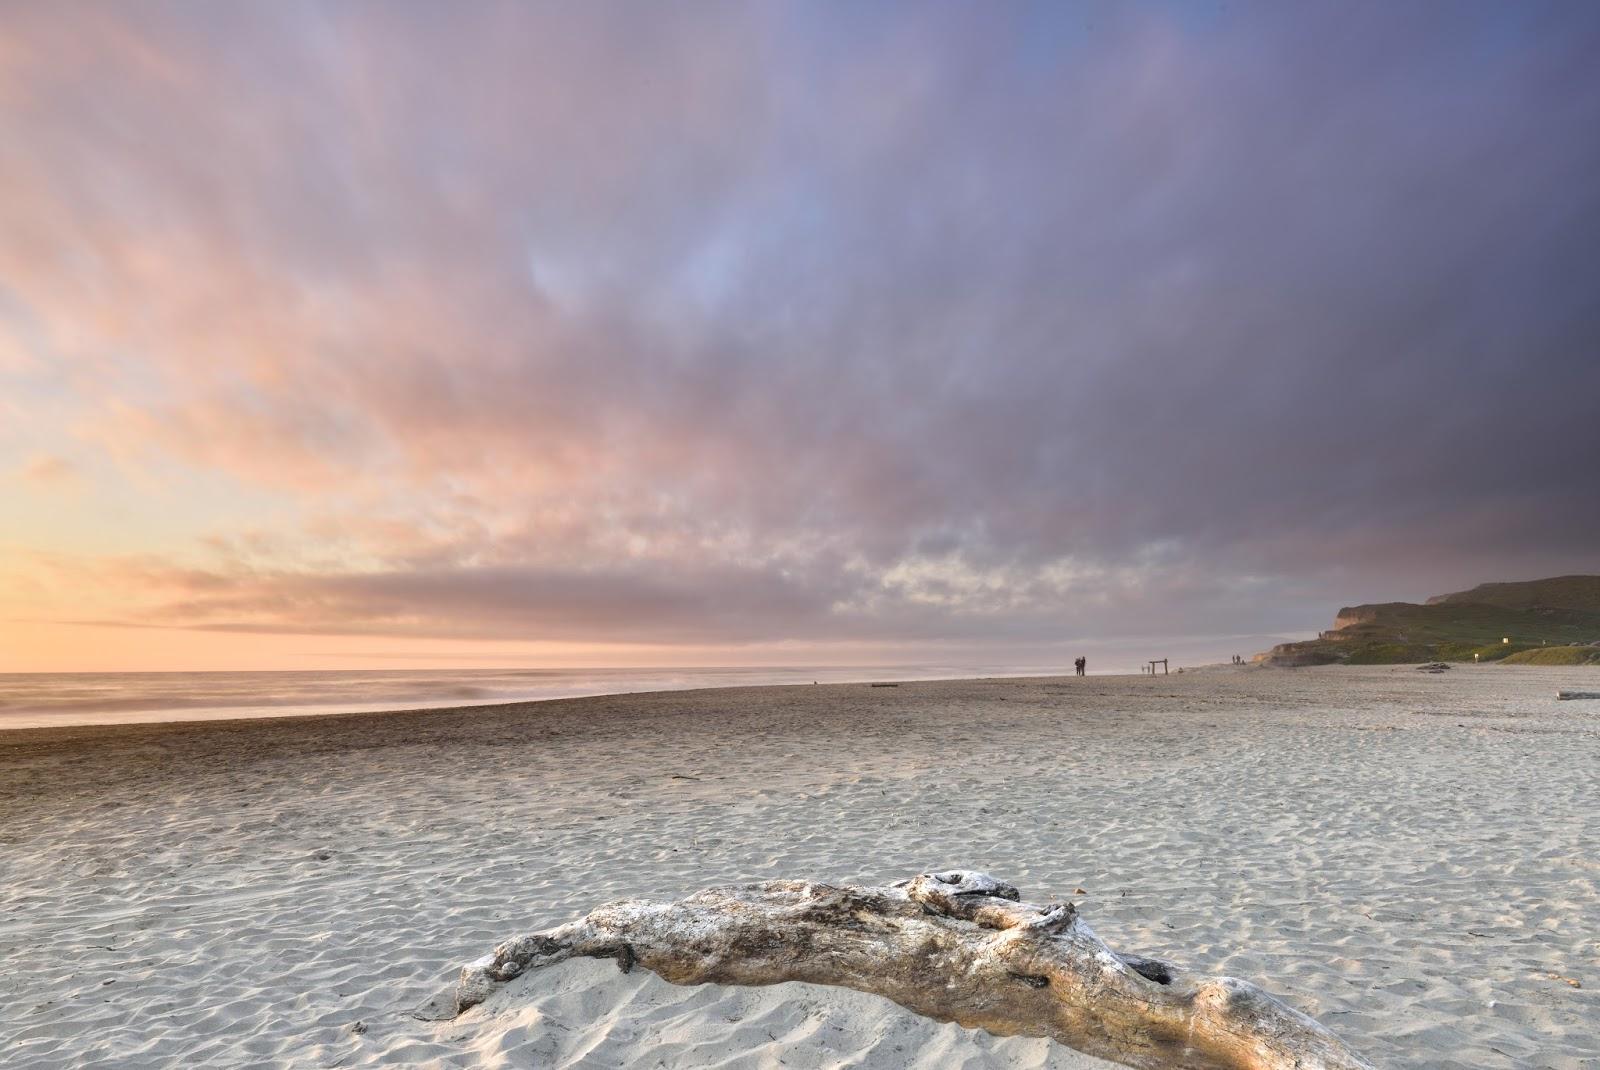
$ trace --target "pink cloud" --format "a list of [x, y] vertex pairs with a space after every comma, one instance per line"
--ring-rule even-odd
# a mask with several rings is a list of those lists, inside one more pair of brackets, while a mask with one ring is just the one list
[[47, 454], [41, 454], [28, 458], [17, 471], [19, 478], [37, 485], [51, 487], [61, 487], [77, 483], [81, 477], [77, 465], [63, 457]]
[[[51, 398], [78, 442], [156, 484], [196, 470], [236, 492], [159, 565], [107, 567], [133, 621], [235, 629], [387, 629], [430, 634], [782, 636], [835, 628], [882, 634], [1160, 627], [1191, 603], [1237, 617], [1228, 577], [1266, 575], [1285, 613], [1337, 595], [1293, 579], [1318, 568], [1388, 577], [1414, 544], [1448, 547], [1415, 564], [1445, 590], [1506, 559], [1567, 572], [1591, 562], [1600, 498], [1588, 468], [1527, 462], [1594, 453], [1593, 182], [1600, 87], [1583, 62], [1599, 37], [1592, 19], [1532, 27], [1486, 59], [1464, 18], [1446, 26], [1382, 11], [1227, 17], [1200, 29], [1158, 12], [1118, 14], [1091, 34], [1061, 14], [944, 10], [916, 18], [776, 7], [610, 12], [599, 9], [153, 6], [18, 9], [0, 52], [0, 264], [0, 372]], [[1103, 578], [1069, 595], [1050, 581], [1065, 561]], [[49, 455], [26, 463], [24, 479], [65, 484]], [[230, 513], [246, 497], [270, 520]], [[1142, 555], [1175, 544], [1176, 563]], [[1167, 603], [1140, 592], [1165, 579]]]

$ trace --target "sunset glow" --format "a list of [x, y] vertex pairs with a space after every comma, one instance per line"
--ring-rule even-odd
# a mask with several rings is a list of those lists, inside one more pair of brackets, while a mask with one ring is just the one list
[[1485, 19], [1396, 18], [1385, 4], [1304, 12], [1181, 4], [900, 9], [759, 5], [128, 4], [7, 5], [0, 58], [0, 671], [555, 664], [847, 663], [957, 657], [1060, 664], [1066, 641], [1098, 637], [1301, 634], [1340, 602], [1451, 590], [1483, 580], [1594, 569], [1600, 518], [1596, 250], [1600, 163], [1600, 7], [1506, 6]]

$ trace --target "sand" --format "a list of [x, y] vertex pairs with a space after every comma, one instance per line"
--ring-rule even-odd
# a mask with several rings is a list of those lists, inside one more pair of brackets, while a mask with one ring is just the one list
[[1557, 688], [1593, 689], [1593, 670], [1471, 666], [1432, 676], [1403, 668], [1210, 671], [1178, 675], [731, 689], [601, 698], [467, 710], [211, 724], [0, 733], [0, 1062], [9, 1067], [703, 1067], [1104, 1067], [1042, 1040], [995, 1038], [919, 1019], [878, 998], [811, 986], [679, 988], [602, 963], [573, 963], [518, 981], [484, 1007], [450, 1023], [419, 1022], [408, 1013], [503, 937], [564, 921], [611, 897], [680, 895], [711, 884], [791, 876], [883, 883], [942, 865], [986, 869], [1040, 898], [1073, 892], [1087, 921], [1114, 945], [1256, 980], [1319, 1018], [1381, 1066], [1600, 1068], [1600, 703], [1555, 701]]

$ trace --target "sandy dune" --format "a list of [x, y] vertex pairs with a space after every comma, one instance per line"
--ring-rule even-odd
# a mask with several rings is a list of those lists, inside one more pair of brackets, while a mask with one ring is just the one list
[[1104, 1066], [1038, 1040], [994, 1038], [920, 1020], [870, 996], [806, 986], [682, 989], [604, 964], [575, 963], [520, 981], [485, 1007], [451, 1023], [418, 1022], [408, 1012], [501, 938], [561, 921], [615, 896], [673, 897], [710, 884], [793, 875], [881, 883], [944, 864], [988, 869], [1040, 897], [1073, 892], [1089, 922], [1113, 944], [1256, 980], [1308, 1010], [1386, 1068], [1600, 1068], [1600, 703], [1554, 702], [1557, 687], [1593, 687], [1593, 671], [1482, 666], [1431, 676], [1405, 669], [1221, 670], [1175, 676], [761, 688], [588, 699], [477, 710], [180, 726], [50, 730], [0, 734], [0, 1064], [21, 1067], [291, 1066], [682, 1067]]

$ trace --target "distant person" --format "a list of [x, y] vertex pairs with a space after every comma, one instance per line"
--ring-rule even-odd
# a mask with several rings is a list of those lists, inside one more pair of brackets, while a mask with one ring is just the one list
[[1074, 662], [1076, 675], [1081, 676], [1086, 675], [1086, 658], [1080, 656]]

